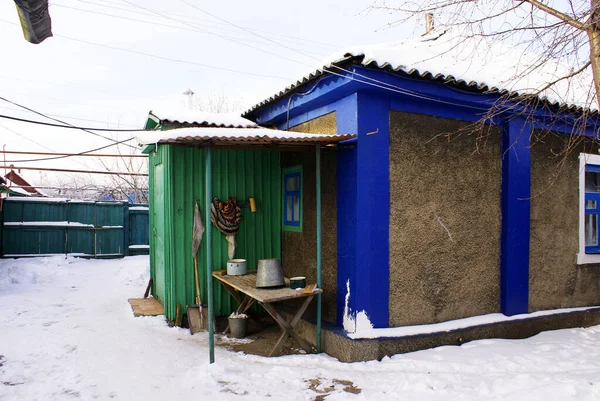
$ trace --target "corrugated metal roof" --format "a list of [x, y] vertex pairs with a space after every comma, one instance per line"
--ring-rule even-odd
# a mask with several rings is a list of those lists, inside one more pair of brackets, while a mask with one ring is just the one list
[[182, 128], [163, 131], [147, 131], [136, 136], [138, 143], [145, 145], [159, 143], [194, 144], [205, 143], [238, 144], [261, 145], [282, 143], [288, 145], [309, 145], [318, 143], [327, 144], [334, 144], [357, 136], [353, 134], [337, 135], [326, 135], [302, 133], [261, 128]]
[[[598, 113], [591, 73], [589, 69], [568, 79], [561, 80], [551, 88], [544, 89], [548, 83], [569, 75], [576, 69], [545, 56], [541, 56], [510, 45], [478, 36], [467, 37], [442, 31], [416, 39], [387, 44], [351, 48], [331, 56], [322, 67], [304, 76], [281, 91], [254, 106], [242, 115], [247, 116], [324, 75], [331, 75], [328, 70], [336, 74], [345, 74], [351, 64], [359, 64], [367, 67], [385, 70], [405, 76], [443, 83], [479, 93], [494, 93], [504, 96], [517, 97], [525, 95], [534, 95], [545, 103], [575, 111], [589, 110]], [[368, 82], [367, 78], [354, 75], [355, 79]]]
[[160, 124], [164, 124], [165, 122], [210, 127], [239, 128], [254, 128], [258, 126], [255, 123], [247, 119], [242, 117], [237, 113], [212, 113], [200, 111], [189, 110], [181, 108], [169, 110], [161, 109], [155, 109], [150, 111], [150, 117], [156, 118]]

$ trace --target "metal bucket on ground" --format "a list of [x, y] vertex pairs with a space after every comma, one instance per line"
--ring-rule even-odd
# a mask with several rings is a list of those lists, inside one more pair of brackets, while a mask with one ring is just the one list
[[245, 315], [237, 315], [234, 317], [233, 315], [228, 318], [231, 337], [236, 338], [243, 338], [246, 336], [248, 319]]

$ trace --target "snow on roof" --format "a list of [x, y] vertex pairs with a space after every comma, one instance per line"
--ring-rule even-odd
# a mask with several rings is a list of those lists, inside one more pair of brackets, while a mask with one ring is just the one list
[[[593, 80], [590, 67], [576, 76], [561, 81], [549, 89], [542, 90], [548, 83], [570, 74], [579, 67], [572, 68], [550, 58], [542, 56], [502, 42], [497, 39], [478, 36], [462, 36], [450, 31], [435, 31], [420, 38], [391, 43], [353, 47], [333, 54], [323, 63], [323, 67], [304, 76], [282, 91], [248, 110], [245, 115], [278, 99], [299, 86], [327, 73], [327, 69], [341, 74], [346, 72], [334, 66], [354, 58], [362, 65], [395, 71], [422, 78], [448, 83], [462, 84], [480, 91], [507, 92], [516, 95], [533, 94], [554, 104], [558, 103], [563, 106], [576, 107], [597, 111], [598, 107], [594, 99]], [[353, 75], [357, 80], [365, 81], [364, 77]]]
[[194, 124], [218, 127], [241, 128], [254, 128], [258, 126], [255, 123], [247, 119], [240, 116], [239, 113], [213, 113], [190, 110], [181, 108], [179, 109], [155, 109], [150, 111], [150, 115], [156, 117], [159, 121], [163, 121], [186, 124]]
[[183, 128], [161, 131], [146, 131], [140, 134], [136, 138], [139, 143], [145, 145], [159, 143], [193, 143], [211, 141], [215, 142], [250, 143], [278, 143], [282, 142], [290, 144], [308, 143], [336, 143], [356, 136], [351, 134], [341, 135], [326, 135], [301, 133], [262, 128], [205, 128]]

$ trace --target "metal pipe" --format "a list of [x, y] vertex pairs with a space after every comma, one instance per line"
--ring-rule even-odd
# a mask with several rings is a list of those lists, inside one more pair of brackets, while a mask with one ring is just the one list
[[[319, 143], [316, 146], [316, 242], [317, 264], [317, 284], [318, 288], [322, 289], [322, 276], [321, 272], [322, 268], [322, 251], [321, 240], [322, 236], [321, 229], [321, 147]], [[320, 292], [317, 296], [317, 325], [316, 342], [317, 352], [321, 353], [321, 330], [322, 308], [322, 295]]]
[[208, 145], [205, 149], [205, 221], [207, 226], [206, 233], [206, 259], [207, 263], [206, 267], [207, 287], [208, 319], [209, 339], [209, 354], [210, 364], [214, 363], [214, 329], [213, 325], [214, 321], [214, 305], [213, 298], [212, 275], [212, 228], [210, 216], [211, 216], [212, 179], [211, 166], [211, 149]]

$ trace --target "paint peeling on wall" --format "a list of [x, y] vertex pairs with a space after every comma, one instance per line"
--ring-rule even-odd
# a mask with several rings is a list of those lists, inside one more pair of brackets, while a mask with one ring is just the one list
[[356, 323], [355, 319], [351, 315], [349, 307], [350, 291], [350, 282], [348, 279], [346, 283], [346, 288], [347, 292], [345, 296], [345, 301], [343, 321], [343, 327], [345, 331], [351, 333], [355, 333], [356, 329]]
[[373, 326], [368, 316], [364, 310], [360, 312], [356, 313], [356, 317], [353, 317], [349, 307], [350, 291], [350, 282], [351, 281], [347, 280], [346, 285], [347, 292], [345, 296], [345, 301], [343, 323], [343, 327], [346, 332], [351, 333], [359, 333], [365, 331], [369, 331], [373, 329]]

